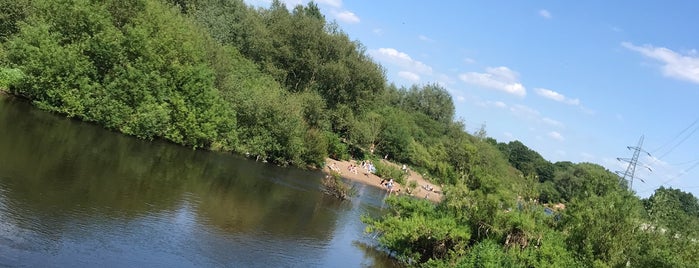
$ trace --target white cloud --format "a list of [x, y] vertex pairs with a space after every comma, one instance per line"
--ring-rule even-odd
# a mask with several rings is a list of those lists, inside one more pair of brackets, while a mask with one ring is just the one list
[[[351, 24], [358, 23], [360, 22], [360, 18], [354, 13], [350, 11], [342, 9], [343, 4], [342, 0], [315, 0], [314, 2], [325, 8], [321, 8], [322, 13], [326, 15], [330, 14], [335, 17], [338, 21]], [[299, 4], [304, 6], [311, 2], [310, 0], [280, 0], [288, 9], [292, 9]], [[254, 6], [267, 8], [267, 7], [271, 6], [272, 0], [243, 0], [248, 4], [250, 4]]]
[[510, 140], [514, 140], [514, 135], [512, 133], [508, 132], [504, 132], [503, 135], [504, 135], [506, 139]]
[[500, 101], [497, 101], [493, 103], [494, 106], [500, 108], [506, 108], [507, 106], [504, 102]]
[[355, 23], [359, 23], [360, 19], [357, 15], [352, 12], [348, 11], [344, 10], [346, 11], [337, 12], [333, 12], [335, 16], [339, 21], [352, 24]]
[[499, 67], [487, 67], [485, 73], [470, 72], [459, 75], [459, 78], [466, 83], [472, 84], [483, 87], [499, 90], [511, 94], [522, 97], [526, 96], [526, 89], [518, 80], [518, 74], [507, 67], [501, 66]]
[[429, 66], [419, 61], [413, 59], [407, 54], [399, 51], [393, 48], [380, 48], [376, 50], [370, 50], [368, 53], [378, 60], [387, 62], [403, 68], [415, 73], [426, 74], [432, 74], [432, 68]]
[[594, 155], [586, 152], [582, 152], [581, 154], [580, 152], [580, 155], [583, 159], [585, 161], [590, 161], [594, 159], [595, 159]]
[[540, 113], [536, 110], [530, 107], [524, 105], [518, 104], [510, 107], [510, 111], [517, 116], [518, 116], [530, 119], [536, 119], [539, 117]]
[[342, 0], [315, 0], [315, 2], [319, 4], [323, 4], [337, 8], [340, 8], [342, 5]]
[[540, 11], [538, 12], [540, 16], [547, 19], [551, 19], [552, 17], [551, 13], [548, 10], [544, 9], [540, 9], [542, 10], [538, 10]]
[[606, 157], [602, 159], [602, 161], [609, 170], [613, 172], [619, 171], [623, 172], [626, 168], [628, 164], [627, 162], [621, 161], [617, 159], [611, 158], [606, 158]]
[[550, 138], [560, 141], [564, 141], [565, 140], [563, 136], [558, 132], [554, 131], [552, 131], [547, 134]]
[[436, 73], [438, 74], [435, 74], [437, 82], [444, 87], [447, 87], [447, 85], [451, 85], [455, 84], [455, 81], [448, 75], [440, 73]]
[[427, 42], [434, 42], [434, 40], [424, 35], [419, 35], [418, 38], [419, 40]]
[[459, 102], [463, 102], [467, 99], [463, 96], [460, 95], [456, 97], [456, 100]]
[[580, 105], [580, 100], [576, 98], [577, 99], [572, 99], [567, 97], [562, 94], [555, 91], [543, 88], [536, 88], [535, 90], [537, 94], [545, 98], [547, 98], [555, 101], [577, 106]]
[[413, 82], [417, 82], [420, 80], [420, 76], [414, 73], [407, 71], [400, 71], [398, 74], [398, 76], [409, 81]]
[[477, 61], [471, 58], [464, 58], [464, 63], [469, 64], [477, 63], [475, 62]]
[[545, 118], [542, 118], [542, 122], [549, 125], [562, 128], [564, 127], [564, 124], [556, 120], [547, 117], [543, 117]]
[[376, 28], [372, 30], [373, 33], [380, 36], [383, 35], [383, 30], [379, 28]]
[[[477, 105], [488, 108], [491, 107], [499, 108], [504, 109], [508, 107], [507, 104], [501, 101], [482, 101], [476, 103]], [[516, 108], [512, 107], [511, 110]]]
[[663, 65], [661, 69], [663, 74], [668, 77], [688, 81], [694, 83], [699, 84], [699, 57], [694, 56], [691, 52], [684, 55], [663, 47], [654, 47], [650, 45], [636, 46], [628, 42], [623, 42], [622, 46], [628, 49], [639, 53], [647, 57], [661, 62]]

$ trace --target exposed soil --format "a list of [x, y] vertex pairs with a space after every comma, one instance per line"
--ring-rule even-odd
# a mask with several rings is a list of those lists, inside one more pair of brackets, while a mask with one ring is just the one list
[[[331, 167], [340, 173], [341, 177], [349, 180], [363, 183], [383, 189], [388, 190], [385, 186], [381, 185], [382, 178], [361, 167], [361, 163], [354, 160], [344, 161], [340, 161], [328, 158], [326, 160], [326, 166], [322, 169], [326, 173], [331, 173]], [[410, 193], [409, 193], [407, 185], [402, 185], [395, 183], [393, 188], [394, 194], [398, 194], [402, 195], [406, 194], [421, 198], [426, 198], [431, 201], [436, 202], [441, 202], [443, 195], [441, 187], [426, 180], [420, 173], [412, 171], [408, 166], [409, 175], [405, 182], [416, 181], [419, 186]], [[401, 169], [400, 165], [385, 160], [381, 160], [383, 164], [389, 164]], [[356, 173], [349, 170], [351, 165], [356, 166]], [[432, 188], [431, 191], [427, 191], [428, 186]]]

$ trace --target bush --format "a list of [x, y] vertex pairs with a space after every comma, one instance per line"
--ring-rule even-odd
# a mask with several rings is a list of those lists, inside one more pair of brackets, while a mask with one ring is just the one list
[[349, 160], [349, 156], [348, 149], [347, 145], [341, 141], [339, 136], [335, 133], [331, 132], [326, 132], [326, 136], [328, 145], [328, 155], [332, 158], [338, 160]]
[[23, 72], [21, 70], [12, 68], [1, 68], [0, 66], [0, 89], [9, 89], [11, 85], [15, 84], [16, 83], [21, 80], [24, 76]]
[[391, 178], [401, 185], [405, 185], [407, 175], [398, 168], [384, 163], [380, 161], [374, 161], [374, 165], [376, 169], [376, 175], [383, 178]]

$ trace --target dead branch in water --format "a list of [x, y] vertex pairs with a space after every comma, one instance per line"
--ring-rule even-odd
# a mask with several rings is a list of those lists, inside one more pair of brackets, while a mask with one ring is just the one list
[[341, 179], [339, 174], [334, 172], [330, 175], [326, 175], [322, 180], [321, 183], [323, 187], [323, 191], [327, 194], [334, 196], [341, 200], [347, 200], [356, 194], [357, 190], [356, 190], [354, 185], [350, 185], [346, 183]]

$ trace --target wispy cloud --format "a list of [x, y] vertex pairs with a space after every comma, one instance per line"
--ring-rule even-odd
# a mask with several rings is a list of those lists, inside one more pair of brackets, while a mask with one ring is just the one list
[[547, 135], [551, 138], [555, 140], [562, 141], [566, 140], [564, 138], [559, 132], [555, 131], [552, 131], [547, 134]]
[[512, 133], [508, 132], [504, 132], [503, 135], [507, 140], [514, 140], [514, 135]]
[[535, 91], [537, 94], [545, 98], [559, 102], [571, 105], [575, 105], [576, 106], [580, 105], [580, 100], [576, 98], [575, 99], [569, 98], [562, 94], [555, 91], [543, 88], [536, 88]]
[[352, 12], [346, 10], [344, 11], [334, 12], [335, 18], [342, 22], [343, 22], [352, 24], [361, 22], [360, 21], [360, 19], [357, 15]]
[[379, 28], [376, 28], [372, 30], [373, 33], [379, 36], [383, 35], [383, 30]]
[[563, 128], [564, 126], [564, 124], [556, 120], [546, 117], [545, 117], [541, 119], [543, 123], [556, 127]]
[[420, 35], [419, 34], [418, 39], [422, 41], [431, 43], [435, 41], [435, 40], [432, 39], [424, 35]]
[[[506, 105], [501, 102], [495, 102], [489, 101], [481, 103], [481, 106], [487, 105], [489, 107], [508, 108], [512, 115], [538, 124], [543, 124], [554, 127], [560, 129], [565, 128], [565, 124], [561, 122], [548, 117], [544, 116], [537, 110], [528, 106], [520, 104]], [[503, 105], [496, 105], [500, 103]]]
[[432, 68], [429, 66], [419, 61], [413, 59], [407, 54], [399, 51], [393, 48], [381, 48], [369, 51], [369, 54], [378, 60], [383, 62], [392, 64], [414, 73], [425, 74], [432, 74]]
[[[501, 101], [479, 101], [481, 102], [477, 102], [476, 104], [482, 107], [492, 107], [504, 109], [508, 107], [509, 106], [505, 103]], [[514, 107], [513, 109], [515, 109]]]
[[[324, 14], [328, 15], [329, 14], [333, 16], [336, 19], [341, 22], [352, 24], [361, 22], [359, 16], [352, 12], [344, 9], [342, 0], [314, 0], [321, 8]], [[312, 0], [281, 0], [288, 8], [292, 9], [298, 5], [306, 5]], [[245, 0], [245, 2], [253, 5], [258, 6], [266, 7], [271, 6], [272, 0]]]
[[493, 102], [493, 104], [495, 107], [502, 108], [507, 108], [507, 104], [503, 103], [505, 102], [499, 101], [495, 101], [497, 102]]
[[581, 151], [580, 156], [583, 160], [584, 161], [591, 161], [595, 159], [595, 156], [592, 154], [586, 152], [582, 152]]
[[337, 8], [340, 8], [342, 5], [342, 0], [315, 0], [315, 2], [319, 4], [323, 4]]
[[552, 14], [547, 10], [546, 9], [543, 9], [539, 10], [538, 14], [542, 17], [547, 19], [551, 19], [552, 18]]
[[540, 113], [536, 110], [532, 108], [525, 105], [518, 104], [510, 106], [510, 110], [514, 115], [528, 119], [534, 120], [538, 120], [540, 115]]
[[441, 73], [436, 73], [435, 76], [438, 83], [444, 87], [455, 84], [455, 80], [453, 79], [449, 75]]
[[504, 66], [492, 67], [486, 68], [486, 73], [471, 72], [460, 74], [459, 78], [466, 83], [501, 91], [514, 95], [522, 97], [526, 96], [526, 89], [519, 81], [517, 73]]
[[398, 76], [409, 81], [413, 82], [417, 82], [420, 80], [420, 76], [414, 73], [407, 71], [400, 71], [398, 74]]
[[620, 45], [628, 49], [639, 53], [646, 57], [659, 61], [663, 64], [661, 68], [663, 75], [668, 77], [691, 82], [699, 85], [699, 57], [691, 53], [683, 55], [667, 48], [661, 47], [656, 47], [649, 45], [637, 46], [629, 42], [624, 42]]
[[475, 62], [477, 61], [471, 58], [464, 58], [464, 63], [469, 64], [477, 63]]

